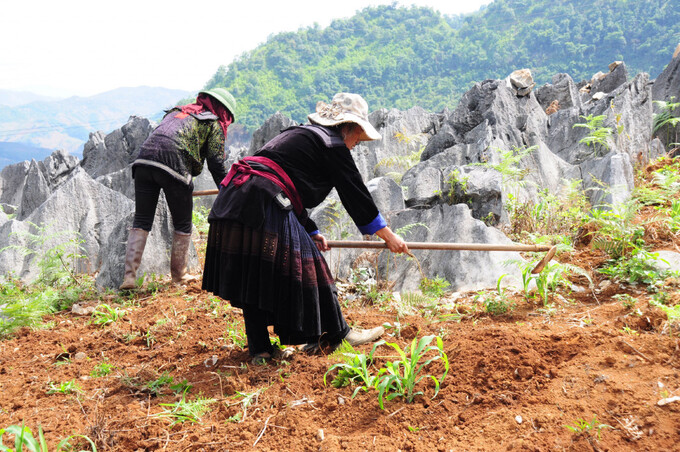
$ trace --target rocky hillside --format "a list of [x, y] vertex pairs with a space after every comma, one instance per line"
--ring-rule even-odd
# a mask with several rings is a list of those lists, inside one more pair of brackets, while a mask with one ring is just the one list
[[[455, 110], [432, 113], [417, 107], [407, 110], [375, 110], [369, 117], [384, 139], [356, 147], [352, 153], [381, 210], [386, 214], [392, 227], [412, 241], [510, 243], [501, 230], [519, 205], [535, 205], [546, 195], [561, 196], [566, 186], [579, 186], [593, 206], [606, 209], [627, 202], [634, 187], [634, 167], [664, 155], [672, 146], [665, 135], [656, 137], [652, 100], [667, 100], [680, 89], [679, 55], [654, 82], [644, 72], [631, 77], [623, 62], [615, 62], [591, 80], [576, 84], [568, 74], [556, 74], [551, 83], [536, 87], [528, 70], [515, 71], [505, 79], [480, 81], [465, 94]], [[20, 247], [31, 246], [31, 234], [57, 239], [57, 234], [76, 234], [83, 242], [77, 270], [96, 274], [99, 286], [116, 288], [121, 279], [126, 234], [132, 219], [134, 203], [129, 165], [153, 126], [147, 119], [133, 116], [127, 124], [109, 134], [93, 133], [84, 147], [83, 160], [57, 152], [46, 159], [10, 165], [0, 172], [0, 248], [17, 245], [4, 250], [0, 274], [11, 272], [27, 280], [37, 277], [39, 267]], [[520, 271], [504, 263], [521, 258], [514, 252], [422, 252], [418, 268], [413, 261], [379, 264], [397, 283], [397, 288], [416, 288], [421, 276], [445, 278], [455, 290], [494, 287], [500, 275], [507, 274], [506, 283], [519, 283]], [[167, 274], [170, 224], [167, 210], [162, 204], [142, 264], [142, 272]], [[330, 238], [360, 237], [333, 196], [310, 213]], [[282, 115], [274, 115], [254, 134], [251, 147], [230, 147], [230, 161], [252, 151], [294, 121]], [[338, 276], [346, 275], [360, 253], [345, 251], [328, 256]], [[213, 188], [206, 171], [196, 183], [197, 189]], [[43, 249], [54, 241], [39, 242]]]

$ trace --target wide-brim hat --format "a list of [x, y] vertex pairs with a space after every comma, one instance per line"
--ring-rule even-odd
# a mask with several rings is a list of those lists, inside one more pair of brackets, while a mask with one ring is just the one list
[[211, 96], [220, 102], [223, 106], [227, 108], [234, 118], [235, 119], [236, 102], [234, 98], [230, 92], [224, 88], [219, 87], [217, 88], [213, 88], [209, 90], [199, 91], [198, 95], [199, 94], [203, 93]]
[[308, 115], [308, 119], [312, 124], [316, 124], [324, 126], [334, 126], [345, 123], [356, 123], [362, 128], [363, 133], [359, 139], [361, 141], [381, 140], [381, 136], [368, 120], [368, 106], [365, 100], [359, 94], [345, 93], [338, 93], [333, 98], [330, 105], [320, 100], [316, 106], [316, 112]]

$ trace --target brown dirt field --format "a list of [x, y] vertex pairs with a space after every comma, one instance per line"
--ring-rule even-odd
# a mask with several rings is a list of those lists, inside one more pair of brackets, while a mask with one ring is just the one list
[[[417, 387], [425, 393], [409, 404], [398, 398], [385, 403], [385, 410], [380, 410], [375, 389], [352, 398], [353, 388], [324, 386], [323, 375], [335, 361], [324, 355], [309, 356], [300, 352], [288, 361], [259, 366], [250, 364], [247, 353], [224, 335], [230, 323], [242, 328], [240, 311], [219, 303], [196, 282], [188, 287], [167, 286], [155, 295], [141, 293], [122, 319], [105, 327], [92, 324], [91, 317], [65, 312], [53, 316], [54, 328], [47, 330], [23, 330], [13, 339], [0, 342], [0, 427], [24, 423], [36, 432], [40, 425], [50, 446], [72, 434], [88, 435], [102, 451], [350, 450], [391, 451], [477, 451], [500, 450], [541, 451], [680, 451], [680, 400], [660, 407], [657, 401], [680, 394], [680, 340], [662, 312], [648, 305], [649, 294], [613, 283], [598, 292], [588, 291], [554, 297], [556, 309], [551, 312], [515, 293], [516, 309], [507, 315], [494, 317], [483, 312], [468, 293], [455, 300], [460, 316], [444, 316], [455, 303], [443, 298], [438, 316], [400, 315], [390, 305], [371, 306], [354, 301], [343, 309], [350, 325], [369, 327], [398, 320], [402, 326], [400, 336], [383, 338], [407, 348], [414, 336], [441, 335], [452, 368], [433, 399], [434, 385], [428, 377]], [[173, 418], [157, 416], [182, 398], [165, 385], [155, 396], [147, 385], [166, 373], [177, 383], [186, 379], [192, 386], [186, 400], [202, 397], [216, 399], [198, 423], [173, 423]], [[75, 380], [80, 392], [48, 394], [49, 386]], [[598, 254], [585, 249], [582, 256], [563, 257], [592, 269]], [[612, 295], [626, 292], [637, 298], [636, 311], [627, 309]], [[605, 426], [578, 433], [566, 428], [580, 421]], [[397, 355], [389, 346], [379, 347], [377, 365]], [[103, 361], [115, 367], [108, 376], [90, 376]], [[444, 368], [439, 360], [424, 369], [426, 373], [440, 378]], [[238, 393], [253, 395], [247, 408]], [[668, 289], [677, 302], [678, 287]], [[229, 421], [240, 412], [241, 421]], [[368, 353], [372, 346], [360, 347]]]

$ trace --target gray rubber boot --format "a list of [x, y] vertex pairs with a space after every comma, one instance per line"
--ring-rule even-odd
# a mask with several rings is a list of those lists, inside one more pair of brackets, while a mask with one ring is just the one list
[[172, 281], [179, 284], [182, 284], [196, 279], [197, 277], [187, 274], [188, 251], [191, 244], [191, 233], [185, 233], [174, 230], [171, 257], [171, 273]]
[[119, 290], [128, 290], [136, 288], [137, 271], [139, 267], [145, 247], [149, 232], [138, 228], [132, 228], [129, 232], [126, 251], [125, 264], [125, 273], [123, 283], [120, 285]]

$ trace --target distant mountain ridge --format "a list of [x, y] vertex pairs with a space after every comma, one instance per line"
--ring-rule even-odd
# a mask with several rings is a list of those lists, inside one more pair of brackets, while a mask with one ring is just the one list
[[[13, 107], [0, 105], [0, 167], [8, 164], [33, 158], [41, 159], [45, 157], [45, 151], [52, 151], [62, 149], [79, 156], [83, 145], [87, 140], [90, 133], [100, 130], [108, 132], [127, 122], [130, 116], [135, 115], [152, 119], [160, 117], [164, 109], [174, 106], [182, 99], [192, 95], [190, 91], [143, 86], [130, 88], [120, 88], [89, 97], [71, 97], [66, 99], [46, 101], [39, 100]], [[6, 99], [10, 97], [5, 90], [1, 95]]]
[[0, 89], [0, 106], [15, 107], [38, 101], [43, 102], [56, 101], [61, 99], [58, 98], [41, 95], [26, 91], [17, 91], [2, 89]]

